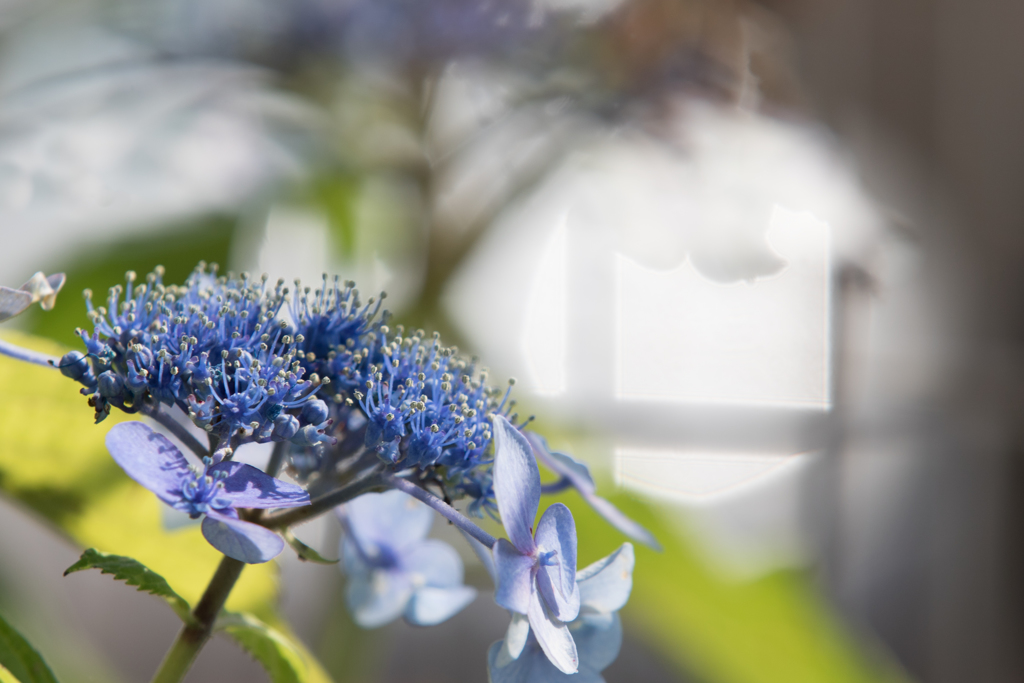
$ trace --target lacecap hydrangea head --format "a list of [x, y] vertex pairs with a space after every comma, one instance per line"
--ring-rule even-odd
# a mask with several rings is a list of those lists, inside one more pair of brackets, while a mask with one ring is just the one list
[[86, 352], [72, 351], [61, 360], [62, 373], [81, 383], [99, 422], [115, 407], [128, 413], [176, 405], [200, 428], [236, 446], [249, 442], [290, 442], [290, 461], [301, 480], [313, 476], [330, 457], [339, 438], [350, 444], [354, 438], [396, 471], [416, 467], [441, 484], [450, 498], [469, 497], [471, 514], [495, 513], [490, 471], [491, 414], [499, 414], [515, 421], [508, 388], [492, 388], [478, 365], [420, 330], [407, 333], [401, 325], [389, 329], [382, 296], [363, 301], [353, 283], [325, 277], [315, 290], [296, 281], [294, 291], [279, 280], [272, 286], [267, 277], [251, 278], [247, 273], [220, 275], [216, 266], [200, 263], [183, 285], [165, 285], [161, 267], [142, 280], [129, 271], [125, 284], [111, 287], [104, 305], [94, 303], [91, 291], [84, 294], [93, 328], [79, 331]]

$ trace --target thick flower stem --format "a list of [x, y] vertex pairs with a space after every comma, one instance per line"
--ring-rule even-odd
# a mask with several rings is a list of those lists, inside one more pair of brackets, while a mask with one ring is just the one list
[[243, 562], [225, 556], [222, 560], [202, 597], [192, 613], [194, 623], [186, 625], [181, 631], [165, 657], [151, 683], [181, 683], [202, 648], [211, 636], [215, 621], [232, 589], [245, 566]]

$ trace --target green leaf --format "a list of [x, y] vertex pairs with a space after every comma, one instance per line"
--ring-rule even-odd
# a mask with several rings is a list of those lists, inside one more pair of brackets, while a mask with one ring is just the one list
[[12, 627], [0, 616], [0, 664], [6, 670], [8, 675], [6, 679], [0, 673], [0, 683], [13, 680], [19, 683], [56, 683], [56, 679], [37, 651]]
[[300, 560], [321, 564], [336, 564], [341, 560], [334, 560], [326, 559], [315, 550], [296, 538], [290, 529], [285, 529], [282, 533], [283, 536], [296, 553]]
[[79, 560], [64, 572], [64, 576], [87, 569], [96, 568], [105, 574], [112, 574], [116, 580], [124, 581], [131, 586], [136, 586], [138, 590], [162, 597], [185, 623], [194, 622], [189, 604], [173, 590], [164, 578], [136, 560], [128, 557], [103, 553], [91, 548], [84, 552]]
[[6, 667], [0, 666], [0, 683], [21, 683]]
[[228, 613], [219, 618], [215, 628], [231, 637], [266, 669], [269, 675], [272, 683], [329, 683], [330, 679], [323, 671], [312, 656], [301, 644], [281, 631], [261, 621], [250, 614], [232, 614]]

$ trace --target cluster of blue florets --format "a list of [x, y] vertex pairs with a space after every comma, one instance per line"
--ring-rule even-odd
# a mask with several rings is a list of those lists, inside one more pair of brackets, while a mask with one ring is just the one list
[[387, 462], [443, 473], [447, 485], [459, 495], [467, 495], [479, 501], [493, 498], [489, 477], [481, 469], [481, 465], [490, 465], [487, 452], [492, 439], [490, 415], [501, 414], [508, 417], [514, 405], [509, 399], [510, 384], [504, 391], [487, 385], [486, 373], [458, 354], [457, 349], [443, 347], [436, 333], [429, 340], [421, 329], [406, 336], [401, 325], [392, 333], [386, 324], [367, 334], [363, 346], [350, 345], [338, 351], [331, 361], [330, 372], [340, 385], [352, 388], [348, 391], [366, 419], [364, 445], [374, 450]]
[[247, 274], [218, 276], [216, 266], [199, 265], [183, 286], [163, 285], [160, 267], [139, 284], [134, 273], [127, 273], [125, 286], [112, 287], [104, 307], [94, 305], [90, 291], [85, 294], [93, 331], [78, 330], [88, 353], [71, 352], [61, 360], [62, 373], [82, 383], [99, 422], [115, 407], [131, 413], [164, 405], [180, 407], [198, 427], [235, 446], [250, 442], [289, 442], [292, 467], [301, 476], [308, 476], [332, 460], [331, 448], [360, 434], [362, 446], [396, 469], [417, 468], [434, 479], [453, 497], [471, 496], [475, 513], [493, 509], [488, 450], [492, 439], [489, 414], [510, 415], [509, 391], [492, 388], [476, 365], [420, 330], [407, 335], [401, 325], [391, 331], [379, 298], [362, 303], [353, 283], [323, 280], [321, 288], [268, 286], [266, 276], [254, 281]]

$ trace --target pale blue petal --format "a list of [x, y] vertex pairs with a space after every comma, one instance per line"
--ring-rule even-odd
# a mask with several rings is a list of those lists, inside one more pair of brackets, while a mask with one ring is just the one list
[[439, 588], [450, 588], [462, 585], [464, 573], [462, 561], [458, 554], [449, 544], [433, 539], [428, 539], [407, 549], [398, 559], [399, 567], [410, 575], [415, 585], [423, 585]]
[[450, 588], [437, 588], [425, 586], [415, 590], [405, 612], [405, 617], [408, 622], [415, 625], [426, 626], [436, 625], [445, 621], [456, 614], [469, 604], [476, 596], [476, 591], [473, 587], [461, 586]]
[[277, 534], [264, 527], [237, 519], [211, 510], [202, 522], [202, 532], [207, 541], [223, 554], [245, 563], [256, 564], [266, 562], [275, 557], [283, 550], [284, 542]]
[[32, 303], [32, 295], [26, 291], [18, 290], [3, 286], [0, 286], [0, 321], [6, 320], [19, 314], [28, 308]]
[[554, 667], [563, 673], [570, 674], [577, 672], [579, 661], [575, 644], [568, 628], [564, 623], [554, 618], [547, 612], [540, 599], [540, 595], [535, 590], [530, 597], [527, 615], [529, 619], [532, 634], [548, 659]]
[[621, 648], [622, 640], [622, 627], [618, 614], [611, 614], [609, 619], [583, 617], [570, 625], [570, 630], [576, 644], [581, 670], [588, 669], [599, 672], [611, 664], [617, 657]]
[[580, 611], [580, 595], [578, 586], [574, 583], [570, 592], [566, 594], [556, 586], [561, 576], [569, 574], [568, 570], [555, 566], [541, 566], [536, 577], [536, 586], [546, 606], [558, 620], [568, 622], [576, 618]]
[[309, 494], [302, 487], [279, 480], [250, 465], [232, 461], [220, 463], [210, 468], [210, 472], [226, 471], [228, 475], [224, 482], [224, 496], [231, 500], [233, 507], [240, 508], [286, 508], [302, 506], [310, 504]]
[[572, 486], [581, 492], [592, 492], [596, 489], [596, 485], [586, 464], [575, 459], [570, 455], [550, 450], [545, 439], [536, 433], [528, 432], [526, 436], [530, 442], [537, 457], [543, 464], [557, 474], [568, 479]]
[[493, 484], [498, 508], [504, 526], [510, 540], [522, 553], [529, 554], [534, 551], [533, 526], [539, 504], [541, 487], [538, 467], [530, 445], [524, 436], [501, 415], [493, 415], [495, 454], [493, 469]]
[[374, 570], [374, 566], [368, 563], [366, 559], [360, 551], [355, 542], [349, 535], [343, 535], [339, 547], [339, 554], [344, 573], [348, 576], [361, 575], [368, 574]]
[[499, 539], [493, 550], [494, 561], [497, 578], [495, 600], [498, 605], [513, 612], [523, 614], [527, 613], [533, 581], [532, 571], [536, 561], [532, 556], [522, 554], [510, 543], [504, 539]]
[[354, 621], [363, 628], [376, 628], [392, 621], [402, 615], [413, 593], [413, 586], [407, 575], [401, 572], [378, 570], [366, 575], [349, 576], [346, 588], [346, 600]]
[[512, 619], [506, 632], [504, 643], [505, 648], [508, 659], [517, 659], [521, 654], [527, 642], [530, 631], [528, 618], [524, 615], [513, 613]]
[[555, 668], [540, 649], [533, 638], [525, 653], [517, 660], [501, 660], [503, 642], [499, 641], [491, 645], [488, 652], [488, 671], [490, 683], [606, 683], [604, 678], [595, 670], [582, 663], [577, 674], [565, 674]]
[[628, 517], [608, 501], [592, 493], [584, 493], [583, 497], [604, 519], [626, 536], [659, 552], [663, 549], [660, 544], [650, 532], [642, 526]]
[[504, 641], [497, 641], [491, 645], [488, 651], [488, 669], [489, 683], [529, 683], [533, 680], [530, 676], [531, 663], [528, 658], [510, 659], [502, 656], [504, 648]]
[[537, 578], [537, 585], [548, 607], [559, 620], [565, 622], [573, 621], [579, 613], [580, 597], [576, 582], [576, 565], [577, 541], [574, 520], [568, 508], [560, 503], [555, 503], [546, 510], [537, 526], [536, 542], [540, 553], [556, 553], [553, 557], [554, 564], [540, 566]]
[[596, 495], [596, 485], [587, 465], [567, 454], [551, 451], [544, 438], [529, 431], [527, 437], [537, 457], [545, 466], [566, 479], [603, 518], [628, 537], [661, 552], [661, 546], [651, 533], [629, 518], [608, 501]]
[[107, 434], [105, 441], [109, 452], [117, 463], [130, 477], [169, 504], [181, 500], [181, 485], [184, 478], [191, 475], [187, 461], [175, 445], [142, 422], [134, 421], [115, 425]]
[[633, 548], [630, 543], [625, 543], [612, 554], [577, 572], [576, 579], [579, 587], [582, 607], [585, 611], [592, 611], [600, 613], [610, 613], [620, 610], [627, 603], [632, 587], [632, 574], [635, 562]]
[[344, 509], [348, 517], [348, 527], [362, 540], [386, 547], [396, 552], [423, 539], [427, 536], [434, 517], [433, 511], [422, 503], [398, 490], [390, 490], [383, 493], [366, 493], [345, 504]]

